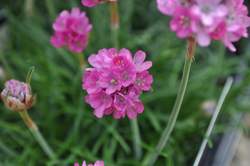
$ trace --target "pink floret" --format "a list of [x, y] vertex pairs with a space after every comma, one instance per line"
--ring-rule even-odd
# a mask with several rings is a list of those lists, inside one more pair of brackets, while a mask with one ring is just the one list
[[143, 91], [150, 91], [153, 80], [153, 76], [149, 74], [148, 69], [150, 69], [152, 65], [152, 61], [145, 61], [147, 55], [142, 51], [137, 51], [133, 57], [130, 51], [126, 49], [117, 50], [113, 48], [108, 49], [104, 49], [100, 50], [97, 54], [92, 54], [88, 59], [93, 68], [87, 68], [83, 76], [83, 89], [87, 91], [86, 102], [94, 109], [94, 113], [96, 117], [100, 118], [107, 115], [112, 115], [116, 119], [127, 117], [131, 119], [136, 118], [138, 114], [142, 113], [144, 109], [143, 105], [139, 98]]
[[109, 1], [107, 0], [82, 0], [81, 2], [83, 6], [88, 7], [95, 7], [95, 6], [100, 4], [106, 1]]
[[88, 17], [86, 16], [85, 12], [81, 12], [79, 8], [73, 8], [70, 12], [68, 11], [62, 11], [59, 15], [55, 21], [53, 25], [54, 34], [51, 38], [51, 43], [54, 47], [58, 48], [63, 47], [67, 47], [70, 51], [78, 53], [82, 52], [86, 47], [88, 43], [89, 35], [90, 32], [92, 28], [92, 26], [89, 21]]
[[[97, 161], [93, 164], [86, 164], [86, 161], [83, 161], [82, 166], [104, 166], [104, 161], [99, 160]], [[79, 163], [75, 163], [74, 166], [80, 166]]]

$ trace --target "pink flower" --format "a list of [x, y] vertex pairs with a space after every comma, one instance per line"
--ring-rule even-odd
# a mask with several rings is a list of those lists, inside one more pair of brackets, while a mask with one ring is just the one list
[[137, 74], [134, 86], [135, 86], [136, 89], [140, 91], [147, 91], [151, 89], [151, 85], [153, 81], [153, 79], [152, 75], [150, 75], [148, 71], [144, 71], [142, 72]]
[[141, 51], [137, 51], [135, 54], [134, 58], [133, 59], [134, 63], [136, 67], [136, 71], [138, 72], [142, 72], [147, 70], [152, 67], [152, 63], [153, 62], [149, 61], [144, 62], [146, 57], [146, 56], [145, 52]]
[[[99, 160], [97, 161], [93, 164], [86, 164], [86, 161], [83, 161], [82, 166], [104, 166], [104, 161]], [[80, 166], [79, 163], [75, 163], [74, 166]]]
[[157, 6], [160, 12], [161, 12], [166, 15], [173, 15], [175, 11], [176, 8], [181, 7], [190, 7], [193, 3], [194, 5], [194, 0], [157, 0]]
[[157, 0], [157, 6], [160, 12], [161, 12], [166, 15], [172, 15], [174, 11], [175, 7], [176, 9], [177, 4], [177, 0]]
[[81, 1], [83, 6], [89, 7], [93, 7], [105, 1], [103, 0], [83, 0]]
[[70, 11], [72, 12], [66, 11], [61, 12], [53, 24], [54, 34], [51, 38], [51, 42], [54, 47], [58, 48], [62, 47], [66, 47], [73, 52], [79, 53], [83, 51], [86, 47], [88, 43], [89, 34], [90, 30], [91, 32], [92, 26], [89, 22], [89, 20], [85, 13], [86, 12], [81, 12], [79, 8], [74, 8]]
[[23, 82], [21, 82], [17, 80], [10, 80], [5, 83], [5, 87], [1, 93], [1, 98], [7, 108], [13, 111], [23, 111], [28, 109], [32, 106], [34, 101], [34, 97], [32, 95], [31, 89], [29, 85]]
[[103, 89], [99, 86], [99, 85], [97, 81], [99, 80], [99, 76], [100, 74], [97, 70], [93, 70], [89, 69], [91, 70], [86, 70], [85, 75], [83, 82], [84, 82], [83, 87], [85, 87], [87, 91], [89, 94], [99, 92]]
[[106, 115], [112, 115], [116, 119], [127, 117], [131, 119], [136, 118], [138, 114], [142, 113], [144, 109], [143, 105], [139, 98], [140, 94], [144, 91], [148, 91], [151, 89], [151, 85], [153, 81], [153, 77], [149, 73], [147, 70], [152, 66], [152, 62], [148, 61], [144, 62], [147, 55], [142, 51], [137, 51], [133, 58], [131, 52], [127, 49], [122, 49], [119, 51], [113, 48], [109, 49], [104, 49], [100, 50], [97, 54], [92, 54], [89, 58], [89, 63], [94, 67], [86, 69], [83, 78], [83, 89], [87, 90], [86, 102], [89, 103], [94, 110], [94, 114], [99, 118], [100, 118]]
[[192, 26], [192, 21], [195, 21], [194, 16], [193, 18], [192, 14], [188, 8], [178, 7], [180, 8], [176, 8], [175, 13], [174, 11], [173, 17], [170, 23], [171, 30], [176, 32], [178, 37], [183, 38], [189, 37], [192, 36], [192, 31], [191, 24]]
[[248, 16], [248, 12], [247, 7], [243, 4], [243, 0], [156, 0], [158, 8], [163, 14], [172, 16], [172, 21], [171, 19], [170, 26], [171, 30], [175, 32], [179, 38], [187, 38], [191, 36], [195, 38], [200, 46], [208, 46], [212, 40], [219, 40], [227, 47], [232, 51], [236, 51], [236, 49], [232, 43], [237, 41], [244, 37], [248, 37], [247, 28], [250, 27], [250, 17]]
[[243, 0], [228, 0], [226, 4], [228, 9], [228, 13], [226, 16], [226, 32], [223, 38], [221, 39], [224, 44], [232, 51], [236, 51], [236, 49], [233, 45], [232, 42], [235, 42], [239, 40], [243, 37], [248, 37], [247, 28], [250, 27], [250, 17], [248, 16], [248, 12], [247, 7], [243, 4]]
[[87, 97], [86, 95], [86, 102], [90, 104], [92, 108], [96, 109], [94, 110], [94, 114], [99, 118], [103, 117], [104, 113], [104, 112], [107, 108], [111, 107], [113, 101], [111, 100], [113, 100], [111, 96], [107, 94], [103, 91], [100, 92], [91, 94], [90, 93]]
[[226, 16], [227, 12], [227, 9], [225, 5], [220, 3], [223, 0], [196, 0], [197, 4], [193, 6], [191, 10], [193, 14], [194, 14], [200, 17], [202, 23], [206, 26], [210, 26], [218, 19], [220, 19]]

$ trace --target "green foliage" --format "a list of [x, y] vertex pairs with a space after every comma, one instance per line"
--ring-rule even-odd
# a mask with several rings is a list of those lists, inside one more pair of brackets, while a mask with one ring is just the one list
[[[4, 8], [8, 18], [8, 39], [5, 50], [0, 52], [0, 64], [5, 70], [9, 77], [25, 81], [26, 75], [30, 67], [35, 67], [31, 83], [33, 91], [37, 96], [37, 103], [30, 111], [31, 116], [37, 123], [48, 142], [59, 156], [60, 161], [56, 163], [48, 160], [39, 146], [22, 122], [18, 115], [5, 109], [1, 103], [0, 108], [1, 112], [0, 129], [0, 164], [5, 166], [20, 165], [32, 166], [36, 165], [73, 165], [74, 162], [83, 160], [92, 161], [99, 159], [105, 160], [105, 166], [138, 166], [147, 158], [146, 154], [154, 148], [168, 119], [178, 89], [184, 59], [185, 41], [178, 40], [168, 28], [169, 19], [158, 12], [153, 0], [120, 0], [121, 25], [120, 36], [120, 45], [135, 51], [140, 48], [148, 53], [148, 58], [153, 61], [153, 67], [151, 71], [154, 76], [154, 83], [152, 91], [142, 96], [145, 106], [145, 111], [138, 119], [141, 134], [143, 141], [142, 145], [144, 158], [140, 161], [134, 159], [132, 134], [128, 119], [118, 121], [108, 117], [99, 120], [94, 117], [89, 106], [84, 103], [84, 92], [81, 87], [81, 80], [82, 74], [76, 57], [71, 53], [63, 49], [56, 49], [51, 46], [49, 40], [52, 33], [51, 25], [55, 17], [53, 13], [58, 13], [62, 10], [81, 5], [79, 0], [74, 0], [35, 1], [32, 17], [24, 13], [24, 1], [15, 1], [3, 0]], [[208, 48], [198, 48], [192, 68], [188, 89], [177, 124], [169, 144], [162, 153], [160, 160], [156, 164], [157, 166], [170, 165], [190, 165], [195, 157], [209, 121], [209, 117], [200, 109], [203, 102], [209, 100], [217, 100], [225, 77], [233, 74], [242, 79], [234, 85], [227, 99], [222, 111], [220, 125], [224, 125], [231, 114], [240, 111], [245, 111], [249, 108], [250, 58], [250, 46], [249, 39], [241, 41], [238, 45], [239, 52], [234, 55], [225, 50], [224, 46], [217, 42]], [[93, 25], [93, 30], [91, 34], [91, 40], [88, 47], [84, 53], [86, 61], [88, 56], [102, 48], [113, 47], [110, 36], [108, 4], [104, 4], [95, 8], [89, 9], [80, 7], [87, 12]], [[3, 88], [3, 79], [0, 84]]]

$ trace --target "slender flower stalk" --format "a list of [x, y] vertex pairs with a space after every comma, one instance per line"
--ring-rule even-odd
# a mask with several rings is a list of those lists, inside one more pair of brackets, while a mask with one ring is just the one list
[[180, 111], [181, 106], [183, 102], [184, 96], [186, 91], [187, 83], [188, 83], [191, 66], [193, 59], [195, 51], [196, 46], [196, 42], [194, 38], [188, 38], [187, 50], [185, 59], [185, 63], [183, 71], [183, 74], [180, 86], [175, 103], [171, 113], [169, 119], [168, 123], [162, 134], [155, 151], [154, 150], [150, 156], [148, 165], [151, 166], [155, 163], [159, 155], [166, 145], [173, 130], [175, 126], [176, 121]]
[[39, 130], [37, 126], [33, 120], [31, 118], [26, 110], [22, 110], [24, 111], [20, 111], [19, 114], [26, 125], [30, 131], [41, 147], [48, 157], [50, 157], [50, 159], [55, 159], [56, 157], [53, 151], [47, 143], [42, 135]]
[[141, 140], [140, 132], [138, 123], [137, 119], [133, 119], [132, 121], [131, 119], [131, 126], [133, 134], [134, 146], [135, 157], [138, 161], [140, 159], [142, 155]]
[[83, 69], [85, 69], [86, 66], [84, 58], [84, 54], [82, 53], [75, 53], [77, 60], [78, 58], [80, 68]]
[[56, 14], [54, 6], [53, 1], [49, 0], [45, 0], [46, 5], [48, 12], [49, 15], [51, 20], [53, 20], [55, 18]]
[[34, 9], [34, 0], [26, 0], [24, 6], [25, 4], [24, 8], [26, 16], [30, 17], [31, 16], [33, 15]]
[[113, 40], [113, 45], [114, 43], [115, 48], [119, 48], [119, 32], [120, 22], [119, 13], [118, 4], [117, 0], [112, 1], [108, 2], [110, 3], [110, 14], [111, 28]]
[[218, 103], [214, 112], [211, 120], [207, 130], [204, 138], [200, 147], [199, 151], [197, 155], [194, 163], [193, 166], [198, 166], [203, 153], [204, 153], [205, 148], [208, 142], [208, 138], [209, 138], [213, 129], [217, 118], [219, 114], [226, 97], [229, 92], [230, 88], [231, 89], [233, 82], [233, 78], [229, 77], [226, 82], [226, 84], [225, 84], [220, 97]]

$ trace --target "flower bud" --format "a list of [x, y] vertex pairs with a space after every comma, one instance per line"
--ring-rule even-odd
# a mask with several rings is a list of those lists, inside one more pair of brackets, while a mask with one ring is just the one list
[[28, 109], [31, 108], [34, 102], [34, 98], [32, 95], [31, 89], [29, 84], [15, 80], [11, 79], [13, 80], [10, 80], [5, 83], [5, 87], [1, 93], [1, 98], [3, 101], [6, 107], [11, 110], [17, 112], [23, 111]]

